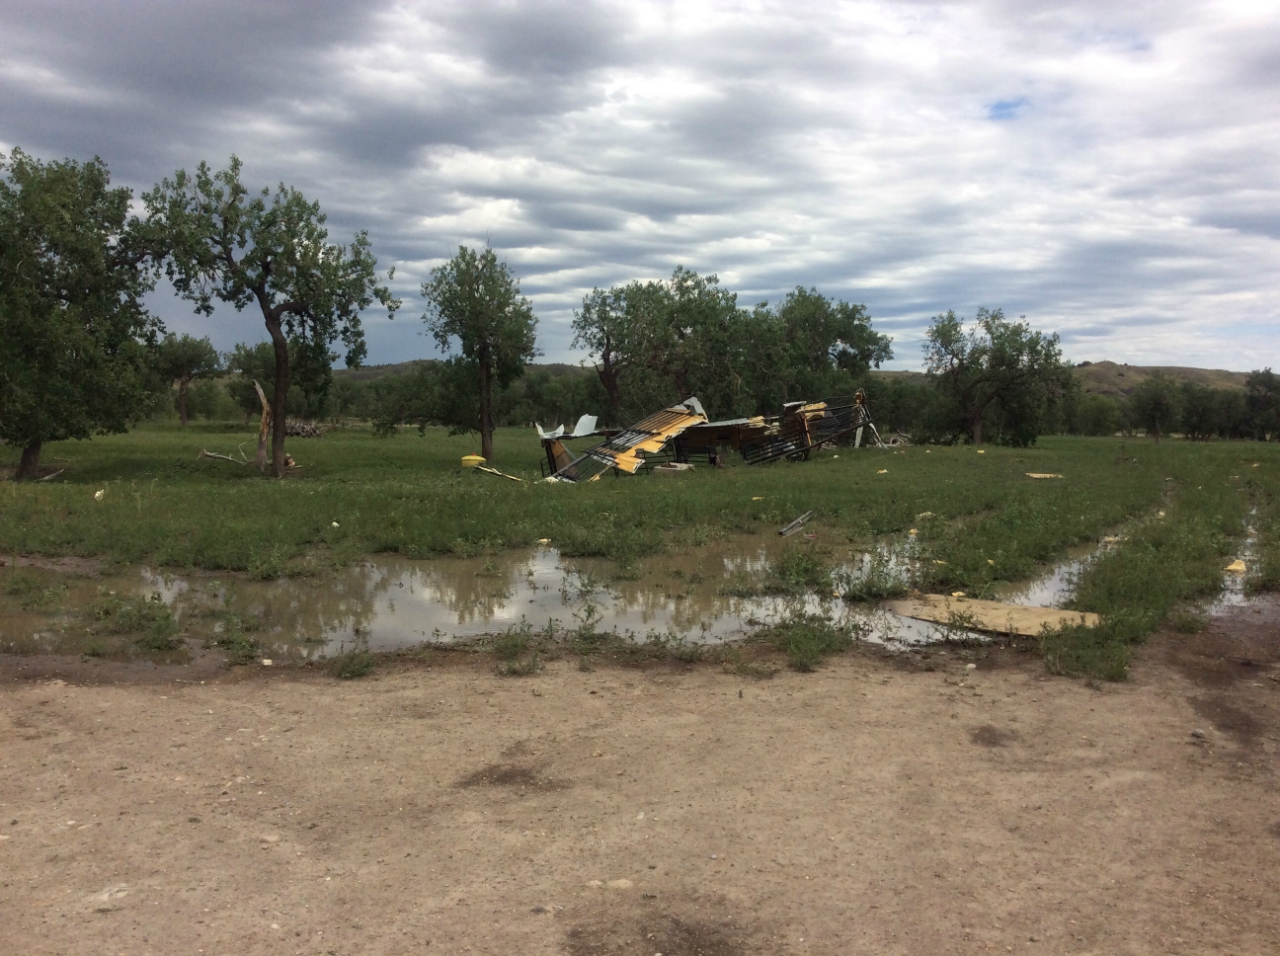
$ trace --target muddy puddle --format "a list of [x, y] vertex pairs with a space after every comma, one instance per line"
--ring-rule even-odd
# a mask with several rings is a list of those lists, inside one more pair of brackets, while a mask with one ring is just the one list
[[[871, 603], [845, 602], [842, 592], [873, 575], [882, 584], [909, 581], [915, 544], [913, 539], [882, 543], [869, 552], [804, 540], [753, 537], [709, 544], [688, 552], [647, 558], [624, 572], [608, 560], [566, 557], [551, 546], [479, 557], [419, 560], [379, 557], [321, 577], [258, 581], [230, 575], [169, 575], [144, 569], [125, 575], [89, 578], [29, 569], [0, 571], [0, 650], [23, 653], [56, 652], [118, 656], [129, 648], [120, 622], [215, 642], [234, 628], [251, 634], [265, 656], [312, 660], [354, 646], [382, 652], [425, 644], [456, 644], [526, 626], [537, 632], [589, 629], [639, 641], [662, 639], [704, 644], [740, 640], [759, 628], [803, 612], [855, 628], [865, 640], [890, 646], [915, 646], [949, 639], [986, 640], [984, 636], [895, 615]], [[1028, 605], [1058, 606], [1069, 596], [1072, 578], [1089, 558], [1082, 550], [1037, 580], [1003, 590], [1001, 599]]]
[[1256, 517], [1256, 511], [1251, 511], [1244, 535], [1240, 542], [1237, 554], [1223, 574], [1223, 589], [1216, 599], [1208, 606], [1207, 611], [1212, 616], [1220, 616], [1228, 613], [1235, 609], [1249, 604], [1250, 597], [1246, 590], [1246, 583], [1249, 570], [1253, 569], [1257, 556], [1257, 529], [1252, 525]]

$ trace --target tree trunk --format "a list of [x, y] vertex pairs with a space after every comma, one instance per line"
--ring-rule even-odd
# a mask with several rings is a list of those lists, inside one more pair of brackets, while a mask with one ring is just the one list
[[480, 386], [480, 423], [482, 443], [481, 456], [487, 461], [491, 461], [493, 446], [493, 425], [491, 384], [491, 372], [486, 359], [482, 358], [479, 364]]
[[27, 444], [23, 449], [19, 464], [14, 475], [14, 480], [22, 480], [33, 477], [37, 468], [41, 452], [42, 442], [34, 441]]
[[979, 445], [983, 443], [983, 424], [981, 412], [977, 415], [970, 418], [970, 428], [972, 440], [974, 445]]
[[618, 424], [620, 420], [620, 400], [619, 371], [612, 359], [612, 350], [607, 344], [601, 353], [601, 363], [597, 368], [599, 378], [606, 392], [607, 399], [609, 403], [610, 423]]
[[289, 380], [289, 365], [288, 342], [277, 319], [268, 318], [266, 324], [272, 339], [275, 361], [275, 379], [272, 406], [272, 459], [271, 472], [274, 477], [282, 477], [285, 473], [286, 403]]
[[187, 397], [187, 390], [190, 380], [184, 377], [179, 379], [178, 396], [178, 408], [181, 426], [185, 428], [189, 421], [186, 401]]
[[255, 463], [260, 472], [265, 472], [267, 457], [266, 453], [267, 443], [267, 435], [271, 420], [271, 408], [259, 383], [254, 379], [253, 385], [261, 405], [261, 417]]

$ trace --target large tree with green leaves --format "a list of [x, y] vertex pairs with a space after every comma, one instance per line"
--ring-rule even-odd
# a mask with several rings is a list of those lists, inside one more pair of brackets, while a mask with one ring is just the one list
[[538, 354], [536, 347], [536, 320], [529, 300], [520, 294], [518, 281], [490, 247], [480, 251], [463, 246], [452, 259], [432, 271], [430, 280], [422, 285], [422, 294], [428, 301], [428, 310], [422, 317], [441, 348], [450, 350], [456, 341], [461, 357], [472, 368], [479, 405], [477, 427], [481, 434], [482, 456], [491, 460], [493, 447], [495, 385], [503, 389], [522, 374], [525, 365]]
[[750, 310], [739, 307], [736, 295], [721, 285], [717, 277], [678, 267], [667, 282], [635, 282], [606, 290], [594, 289], [574, 317], [575, 346], [587, 348], [609, 398], [611, 416], [619, 420], [623, 409], [634, 412], [697, 395], [711, 415], [720, 416], [775, 411], [780, 403], [798, 399], [814, 399], [852, 390], [860, 377], [892, 355], [890, 337], [873, 332], [865, 307], [827, 298], [814, 289], [795, 288], [776, 308], [763, 303]]
[[663, 341], [664, 317], [671, 299], [663, 283], [634, 281], [624, 286], [616, 286], [606, 291], [596, 288], [584, 298], [581, 309], [575, 311], [573, 322], [574, 346], [587, 349], [595, 365], [598, 377], [607, 397], [609, 421], [620, 423], [623, 406], [624, 379], [653, 363]]
[[1031, 444], [1043, 426], [1045, 409], [1069, 387], [1071, 373], [1062, 361], [1057, 334], [1045, 335], [1033, 329], [1024, 321], [1007, 321], [1001, 309], [980, 308], [970, 329], [953, 311], [935, 317], [927, 332], [924, 348], [927, 371], [939, 389], [950, 399], [963, 429], [975, 445], [984, 441], [984, 425], [990, 414], [1002, 417], [1002, 440], [1017, 445]]
[[1262, 440], [1273, 439], [1280, 435], [1280, 377], [1269, 368], [1253, 371], [1246, 380], [1246, 399], [1251, 429], [1255, 438]]
[[366, 352], [360, 313], [378, 301], [392, 317], [400, 304], [381, 283], [366, 232], [357, 233], [349, 246], [330, 243], [325, 214], [298, 191], [284, 184], [252, 194], [241, 182], [241, 161], [233, 155], [227, 169], [215, 172], [202, 162], [193, 177], [181, 170], [145, 195], [150, 230], [167, 244], [166, 273], [178, 292], [208, 316], [218, 299], [240, 310], [257, 303], [273, 346], [275, 362], [271, 467], [273, 476], [282, 476], [285, 468], [286, 405], [290, 381], [290, 337], [301, 339], [319, 356], [340, 338], [349, 367], [359, 365]]
[[775, 310], [781, 349], [775, 360], [779, 366], [783, 366], [793, 394], [787, 399], [813, 399], [824, 395], [837, 379], [831, 374], [839, 369], [849, 381], [857, 380], [892, 357], [891, 337], [874, 332], [865, 306], [827, 298], [814, 288], [796, 287]]
[[153, 345], [161, 323], [143, 307], [142, 298], [154, 285], [154, 270], [149, 267], [150, 250], [129, 210], [132, 196], [128, 188], [111, 188], [108, 168], [101, 160], [42, 162], [15, 148], [7, 159], [0, 154], [0, 441], [23, 448], [16, 478], [34, 475], [44, 442], [124, 431], [129, 422], [147, 411], [154, 400], [154, 377], [149, 373], [148, 346]]
[[1156, 372], [1139, 383], [1130, 394], [1127, 399], [1133, 420], [1158, 442], [1162, 435], [1166, 435], [1178, 427], [1182, 413], [1183, 393], [1176, 380], [1160, 372]]
[[176, 402], [181, 425], [185, 428], [189, 419], [187, 404], [188, 388], [193, 381], [218, 374], [222, 369], [221, 357], [207, 337], [198, 339], [186, 334], [179, 336], [169, 333], [159, 343], [156, 359], [157, 369], [164, 380], [177, 386]]

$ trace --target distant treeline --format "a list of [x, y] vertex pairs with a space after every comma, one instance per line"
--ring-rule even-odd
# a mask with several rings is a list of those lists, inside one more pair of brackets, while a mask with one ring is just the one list
[[[1191, 438], [1268, 439], [1280, 434], [1280, 383], [1270, 369], [1249, 374], [1244, 390], [1218, 389], [1156, 373], [1141, 379], [1126, 397], [1086, 393], [1079, 374], [1062, 360], [1057, 337], [1005, 318], [1000, 310], [980, 309], [971, 323], [950, 312], [933, 318], [925, 336], [925, 375], [898, 375], [876, 371], [893, 354], [889, 337], [875, 332], [865, 308], [827, 297], [813, 289], [797, 288], [777, 304], [745, 308], [716, 280], [678, 267], [669, 281], [632, 284], [589, 293], [574, 318], [575, 342], [592, 356], [583, 366], [514, 363], [493, 381], [491, 417], [494, 426], [557, 425], [593, 413], [606, 425], [623, 425], [694, 395], [714, 419], [777, 413], [785, 402], [846, 396], [864, 388], [880, 430], [931, 443], [982, 442], [1026, 446], [1042, 434], [1183, 434]], [[480, 431], [477, 363], [463, 356], [406, 363], [383, 370], [332, 371], [333, 355], [312, 339], [290, 338], [286, 414], [295, 419], [368, 421], [378, 434], [391, 435], [403, 426], [446, 426], [457, 432]], [[219, 362], [207, 342], [169, 337], [160, 345], [159, 356], [170, 356], [164, 378], [178, 383], [178, 405], [194, 415], [255, 417], [261, 408], [253, 382], [274, 393], [276, 360], [271, 344], [239, 345]], [[204, 379], [187, 374], [199, 365]]]
[[[1280, 434], [1280, 377], [1269, 369], [1249, 373], [1245, 390], [1212, 388], [1157, 373], [1144, 380], [1129, 395], [1117, 397], [1086, 393], [1077, 379], [1061, 391], [1060, 399], [1047, 404], [1042, 433], [1096, 436], [1145, 434], [1155, 436], [1180, 435], [1192, 440], [1225, 439], [1275, 440]], [[881, 427], [908, 434], [921, 441], [952, 441], [957, 437], [946, 428], [948, 405], [928, 377], [896, 378], [885, 376], [867, 386], [873, 412]]]
[[[1191, 439], [1273, 439], [1280, 435], [1280, 377], [1268, 369], [1249, 374], [1246, 389], [1216, 389], [1158, 374], [1149, 377], [1127, 396], [1087, 394], [1076, 380], [1064, 388], [1059, 399], [1047, 405], [1042, 433], [1092, 436], [1150, 434], [1182, 434]], [[371, 422], [385, 435], [406, 424], [446, 424], [469, 409], [455, 397], [468, 391], [455, 380], [463, 373], [456, 362], [425, 360], [383, 370], [376, 367], [318, 375], [316, 381], [297, 376], [289, 391], [289, 417], [326, 421], [351, 420]], [[830, 383], [834, 390], [803, 397], [823, 397], [864, 387], [881, 431], [910, 435], [914, 440], [949, 443], [965, 439], [955, 420], [954, 404], [929, 376], [871, 372]], [[498, 392], [495, 411], [499, 426], [571, 424], [581, 413], [602, 414], [608, 406], [608, 397], [594, 368], [561, 364], [528, 365], [523, 375]], [[268, 343], [237, 347], [228, 357], [229, 374], [192, 383], [187, 392], [188, 414], [208, 419], [255, 418], [260, 408], [251, 383], [255, 377], [271, 393], [274, 360]], [[990, 439], [1000, 441], [1001, 423], [996, 416], [988, 426]], [[449, 402], [464, 406], [450, 414]], [[636, 417], [659, 406], [637, 410]]]

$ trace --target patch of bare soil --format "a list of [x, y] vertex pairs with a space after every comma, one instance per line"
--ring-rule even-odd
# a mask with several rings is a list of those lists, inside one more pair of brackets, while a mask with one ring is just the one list
[[996, 727], [989, 724], [985, 724], [972, 730], [970, 734], [970, 740], [975, 744], [986, 747], [1005, 747], [1018, 741], [1018, 735], [1013, 731]]
[[180, 655], [186, 659], [180, 663], [159, 663], [143, 658], [121, 660], [75, 655], [35, 654], [0, 654], [0, 685], [14, 682], [59, 680], [78, 685], [117, 684], [169, 684], [193, 681], [197, 682], [228, 678], [224, 655], [217, 651], [201, 648], [197, 642], [189, 641], [187, 651]]
[[721, 899], [659, 900], [657, 894], [644, 894], [638, 904], [632, 898], [619, 905], [615, 901], [587, 908], [588, 912], [574, 917], [574, 923], [565, 935], [565, 953], [569, 956], [652, 956], [656, 953], [672, 956], [755, 956], [778, 951], [769, 941], [761, 939], [761, 931], [723, 917], [725, 912], [734, 908]]
[[414, 667], [385, 665], [365, 681], [339, 681], [315, 672], [244, 668], [201, 682], [77, 683], [49, 679], [0, 681], [0, 953], [257, 954], [517, 954], [533, 956], [835, 956], [842, 953], [1273, 954], [1280, 943], [1280, 819], [1273, 790], [1275, 681], [1237, 680], [1225, 703], [1260, 722], [1258, 733], [1219, 729], [1238, 717], [1195, 705], [1227, 690], [1195, 683], [1165, 655], [1208, 653], [1165, 646], [1163, 637], [1146, 646], [1131, 683], [1098, 687], [1049, 677], [1027, 659], [968, 669], [963, 660], [934, 654], [926, 669], [850, 654], [814, 672], [755, 681], [707, 667], [581, 670], [557, 660], [533, 677], [501, 678], [480, 661]]
[[98, 574], [101, 569], [101, 563], [98, 559], [70, 556], [50, 558], [42, 556], [5, 555], [0, 557], [0, 568], [32, 568], [83, 576], [92, 576]]
[[1277, 712], [1277, 692], [1280, 688], [1280, 598], [1268, 596], [1209, 619], [1206, 628], [1198, 634], [1160, 634], [1145, 657], [1161, 658], [1190, 684], [1189, 702], [1206, 726], [1201, 729], [1205, 746], [1213, 746], [1215, 736], [1232, 742], [1249, 762], [1274, 769], [1275, 748], [1265, 745], [1280, 738], [1280, 716]]

